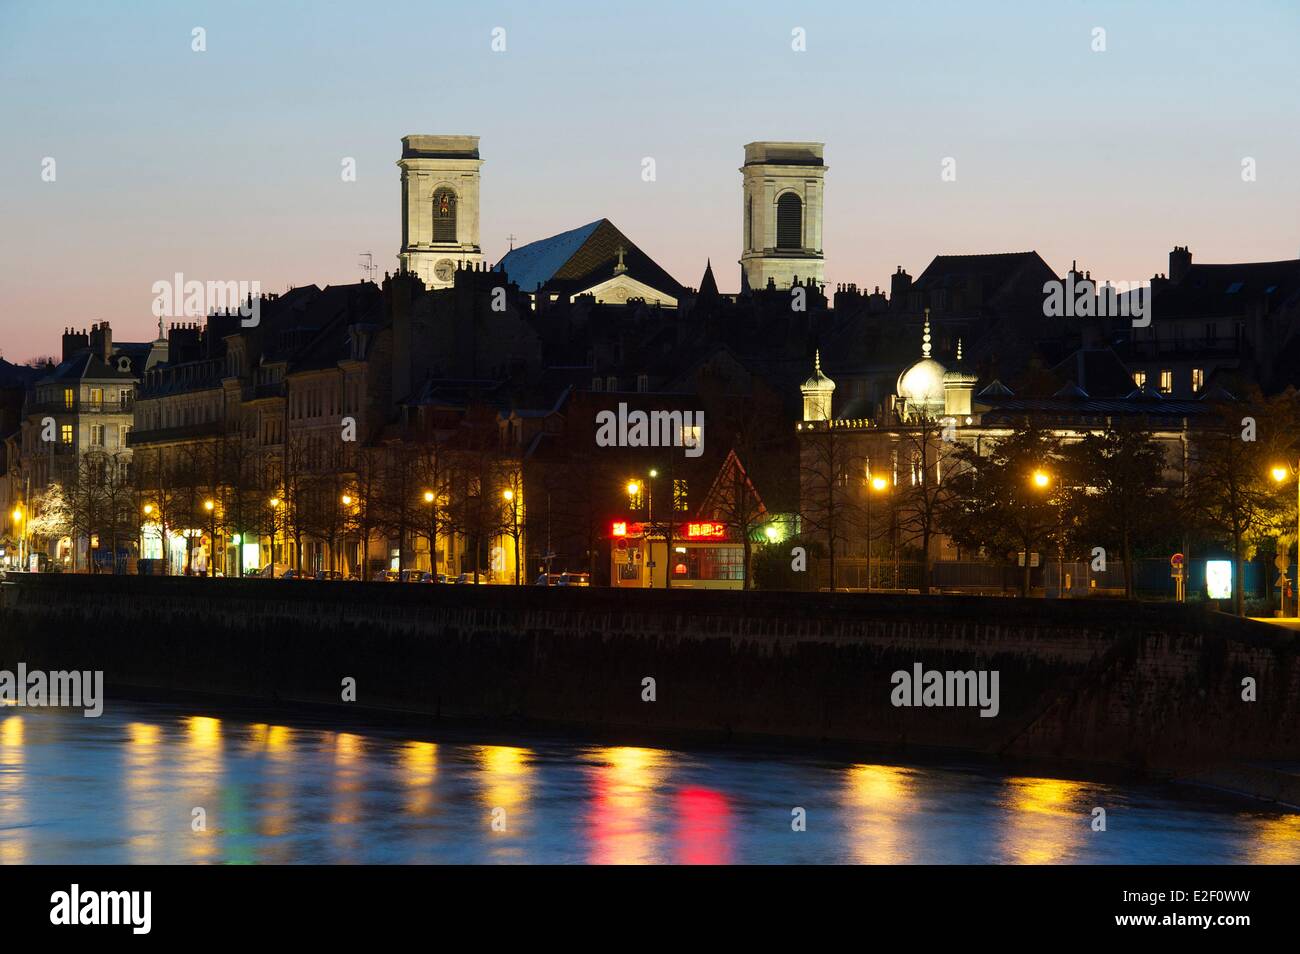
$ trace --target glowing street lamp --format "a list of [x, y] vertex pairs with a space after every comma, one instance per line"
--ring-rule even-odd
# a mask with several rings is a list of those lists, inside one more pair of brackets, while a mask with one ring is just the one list
[[1051, 483], [1051, 476], [1047, 471], [1040, 469], [1035, 469], [1032, 475], [1032, 483], [1038, 489], [1046, 489]]
[[12, 512], [12, 519], [15, 525], [15, 532], [18, 537], [19, 544], [18, 551], [18, 559], [20, 568], [23, 564], [24, 558], [25, 534], [23, 509], [21, 505], [17, 505]]
[[520, 561], [518, 507], [515, 503], [515, 495], [513, 489], [505, 489], [502, 494], [503, 500], [510, 505], [512, 522], [512, 537], [514, 549], [514, 564], [515, 586], [520, 585]]
[[634, 480], [628, 482], [625, 489], [629, 497], [634, 498], [640, 493], [640, 484]]
[[206, 499], [203, 504], [204, 508], [210, 515], [209, 538], [211, 551], [208, 555], [208, 573], [209, 577], [215, 577], [216, 557], [217, 547], [215, 523], [215, 502], [211, 499]]
[[354, 501], [352, 497], [347, 494], [341, 495], [341, 503], [345, 506], [351, 506]]
[[[886, 477], [878, 476], [868, 479], [868, 492], [866, 496], [866, 545], [867, 555], [866, 565], [867, 575], [867, 589], [869, 593], [872, 588], [872, 564], [871, 496], [872, 492], [882, 493], [889, 489], [890, 483]], [[833, 590], [835, 583], [833, 579], [831, 583]]]
[[[1297, 608], [1296, 615], [1300, 618], [1300, 479], [1297, 479], [1297, 537], [1296, 541], [1297, 561], [1297, 580], [1296, 590]], [[1280, 484], [1285, 482], [1294, 472], [1300, 477], [1300, 465], [1285, 465], [1279, 464], [1272, 467], [1270, 472], [1274, 481]], [[1284, 596], [1280, 602], [1285, 601]], [[1283, 613], [1286, 608], [1282, 607]]]
[[426, 503], [432, 504], [435, 499], [435, 494], [431, 491], [424, 491], [423, 498]]

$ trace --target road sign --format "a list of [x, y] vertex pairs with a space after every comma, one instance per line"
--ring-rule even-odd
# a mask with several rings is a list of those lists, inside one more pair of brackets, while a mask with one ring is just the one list
[[1171, 566], [1176, 567], [1183, 567], [1185, 559], [1183, 553], [1174, 553], [1170, 559]]

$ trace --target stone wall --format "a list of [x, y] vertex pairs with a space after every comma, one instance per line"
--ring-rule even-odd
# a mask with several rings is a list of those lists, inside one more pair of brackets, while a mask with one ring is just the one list
[[[231, 694], [255, 699], [339, 703], [342, 679], [356, 678], [360, 705], [420, 712], [446, 718], [471, 717], [867, 743], [893, 751], [924, 747], [1184, 770], [1235, 758], [1300, 758], [1300, 667], [1294, 634], [1187, 606], [1106, 601], [1056, 601], [845, 594], [664, 591], [37, 575], [0, 584], [0, 667], [103, 669], [109, 695], [143, 687]], [[918, 663], [937, 670], [998, 669], [1001, 707], [997, 718], [981, 718], [976, 708], [895, 708], [890, 674]], [[1244, 676], [1257, 680], [1258, 702], [1241, 701]], [[645, 676], [656, 679], [656, 702], [641, 701]]]

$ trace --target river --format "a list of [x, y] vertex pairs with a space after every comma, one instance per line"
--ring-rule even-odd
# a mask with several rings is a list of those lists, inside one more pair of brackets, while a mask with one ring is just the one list
[[[1300, 814], [1191, 787], [1137, 780], [1104, 781], [1011, 772], [978, 762], [882, 764], [780, 749], [744, 747], [671, 748], [606, 745], [553, 733], [481, 733], [422, 729], [309, 715], [279, 723], [256, 710], [112, 702], [97, 720], [67, 710], [0, 708], [0, 863], [1210, 863], [1300, 863]], [[1092, 830], [1095, 807], [1106, 810], [1106, 831]], [[795, 831], [800, 808], [807, 830]]]

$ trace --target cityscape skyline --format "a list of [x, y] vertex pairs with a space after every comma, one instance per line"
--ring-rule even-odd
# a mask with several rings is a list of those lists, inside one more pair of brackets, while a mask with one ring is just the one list
[[[399, 137], [416, 132], [480, 135], [483, 155], [482, 236], [485, 260], [495, 263], [516, 246], [607, 217], [684, 285], [695, 286], [710, 259], [723, 292], [739, 290], [742, 145], [763, 138], [826, 142], [826, 281], [884, 289], [897, 265], [916, 275], [935, 255], [1036, 250], [1059, 275], [1075, 260], [1096, 276], [1131, 282], [1164, 271], [1169, 248], [1186, 244], [1204, 262], [1282, 261], [1300, 255], [1298, 222], [1277, 210], [1300, 207], [1297, 184], [1276, 174], [1300, 156], [1300, 124], [1283, 121], [1300, 88], [1279, 53], [1298, 14], [1281, 4], [1257, 4], [1224, 21], [1166, 4], [1136, 12], [1111, 4], [1045, 12], [1017, 4], [995, 19], [945, 3], [917, 11], [860, 11], [838, 4], [792, 13], [770, 5], [692, 10], [692, 29], [644, 24], [628, 36], [616, 12], [588, 4], [559, 19], [503, 6], [439, 13], [437, 57], [449, 91], [428, 98], [365, 94], [366, 82], [398, 91], [421, 79], [428, 33], [393, 31], [402, 14], [380, 19], [340, 7], [317, 8], [289, 47], [292, 13], [245, 7], [169, 13], [148, 3], [124, 16], [81, 7], [74, 35], [65, 35], [67, 12], [8, 7], [0, 16], [1, 76], [13, 91], [0, 117], [28, 148], [1, 157], [8, 227], [0, 238], [0, 355], [16, 362], [55, 352], [59, 329], [109, 320], [121, 340], [147, 340], [156, 334], [152, 285], [179, 272], [203, 280], [258, 280], [269, 293], [294, 285], [354, 283], [362, 252], [372, 252], [379, 275], [397, 267], [399, 180], [392, 149]], [[176, 134], [178, 121], [201, 110], [205, 132]], [[862, 37], [889, 37], [861, 62]], [[263, 161], [247, 146], [281, 137]], [[875, 116], [864, 124], [845, 118], [864, 103]], [[941, 181], [942, 161], [956, 159], [956, 181]], [[1258, 178], [1243, 182], [1242, 159], [1255, 159]], [[341, 162], [356, 160], [356, 182], [342, 181]], [[1106, 51], [1092, 51], [1096, 26], [1106, 29]], [[46, 156], [57, 162], [54, 182], [41, 179]], [[190, 49], [196, 26], [205, 30], [205, 51]], [[642, 180], [645, 157], [655, 158], [655, 181]], [[795, 29], [805, 30], [806, 52], [792, 50]], [[505, 51], [491, 50], [496, 27], [504, 28]], [[101, 81], [106, 57], [118, 82]], [[1081, 69], [1093, 86], [1075, 88]]]

